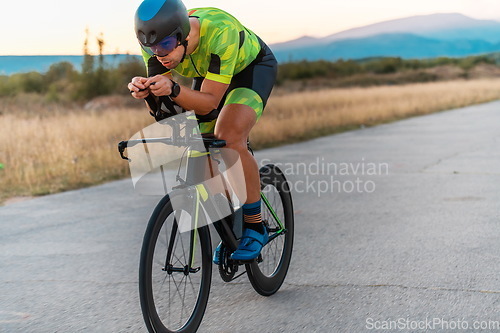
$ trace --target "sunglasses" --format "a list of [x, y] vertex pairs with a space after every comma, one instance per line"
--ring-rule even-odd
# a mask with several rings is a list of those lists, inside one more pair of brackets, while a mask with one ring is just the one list
[[167, 36], [162, 40], [158, 43], [150, 47], [145, 46], [140, 43], [143, 50], [148, 54], [152, 56], [161, 57], [167, 56], [169, 53], [173, 51], [176, 47], [180, 45], [176, 37], [172, 36]]

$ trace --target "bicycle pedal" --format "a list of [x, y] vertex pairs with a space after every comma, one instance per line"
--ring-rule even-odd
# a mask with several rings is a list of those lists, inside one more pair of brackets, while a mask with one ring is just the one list
[[248, 264], [255, 262], [259, 263], [263, 262], [263, 259], [261, 254], [258, 254], [260, 255], [256, 258], [249, 260], [236, 260], [233, 262], [239, 265], [243, 265]]

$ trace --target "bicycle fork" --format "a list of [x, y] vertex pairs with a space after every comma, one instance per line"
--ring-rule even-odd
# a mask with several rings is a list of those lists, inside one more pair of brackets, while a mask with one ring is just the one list
[[204, 186], [200, 184], [189, 188], [185, 188], [187, 191], [186, 196], [192, 201], [192, 205], [190, 209], [191, 221], [189, 248], [189, 259], [184, 267], [175, 267], [172, 263], [174, 248], [176, 241], [176, 237], [180, 237], [179, 230], [179, 223], [182, 223], [180, 215], [176, 212], [168, 238], [168, 246], [163, 270], [169, 274], [176, 272], [180, 272], [186, 275], [198, 272], [201, 267], [193, 267], [197, 264], [195, 261], [195, 255], [198, 245], [198, 228], [207, 226], [208, 222], [205, 213], [208, 208], [208, 219], [216, 219], [213, 217], [220, 217], [226, 215], [225, 217], [219, 218], [213, 223], [223, 242], [231, 252], [234, 252], [238, 246], [238, 239], [233, 230], [234, 211], [230, 214], [223, 214], [220, 207], [231, 207], [228, 200], [221, 194], [210, 198]]
[[184, 273], [185, 276], [191, 273], [195, 273], [199, 271], [201, 267], [194, 267], [194, 252], [196, 248], [197, 240], [197, 229], [190, 230], [190, 252], [189, 256], [190, 260], [184, 267], [176, 267], [172, 265], [172, 255], [176, 237], [178, 229], [178, 220], [176, 216], [172, 224], [172, 229], [170, 233], [167, 252], [165, 260], [165, 264], [162, 270], [166, 272], [170, 275], [174, 272]]

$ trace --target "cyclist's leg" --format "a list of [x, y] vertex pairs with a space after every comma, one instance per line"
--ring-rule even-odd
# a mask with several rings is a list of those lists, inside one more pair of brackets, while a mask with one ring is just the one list
[[[244, 202], [243, 209], [245, 229], [238, 249], [231, 258], [239, 260], [250, 260], [256, 258], [267, 241], [268, 237], [267, 231], [262, 224], [260, 194], [260, 181], [257, 163], [247, 148], [247, 140], [251, 130], [261, 116], [276, 79], [277, 69], [277, 61], [269, 48], [261, 41], [261, 51], [256, 59], [246, 69], [234, 76], [226, 96], [223, 107], [215, 125], [215, 136], [228, 142], [228, 147], [237, 151], [243, 166], [246, 198]], [[237, 190], [244, 191], [241, 188]]]
[[[229, 179], [241, 201], [242, 195], [246, 196], [245, 204], [242, 206], [244, 218], [244, 229], [241, 242], [237, 250], [233, 253], [231, 258], [237, 260], [252, 260], [258, 256], [262, 248], [267, 242], [268, 238], [268, 234], [262, 223], [261, 215], [260, 190], [260, 180], [258, 166], [254, 158], [247, 148], [247, 139], [251, 129], [256, 124], [257, 116], [254, 109], [247, 105], [243, 104], [227, 104], [222, 110], [215, 128], [216, 137], [226, 140], [229, 149], [237, 152], [243, 169], [244, 180], [236, 179], [232, 175], [232, 173], [228, 173]], [[227, 164], [234, 164], [236, 161], [228, 161], [227, 155], [224, 159]], [[229, 159], [234, 158], [230, 155]], [[246, 184], [242, 187], [240, 184]]]
[[[215, 124], [215, 134], [218, 138], [227, 140], [233, 149], [237, 150], [244, 165], [245, 178], [248, 189], [247, 194], [246, 204], [255, 203], [260, 199], [260, 183], [258, 173], [258, 167], [256, 162], [252, 155], [247, 151], [247, 141], [251, 130], [256, 123], [260, 118], [275, 83], [277, 74], [277, 62], [272, 52], [269, 48], [263, 41], [259, 39], [261, 50], [257, 57], [249, 66], [239, 73], [234, 76], [226, 94], [221, 112]], [[227, 139], [220, 136], [227, 136]]]
[[[255, 124], [257, 119], [256, 113], [251, 107], [241, 104], [227, 104], [222, 110], [218, 118], [215, 128], [215, 134], [217, 138], [226, 140], [226, 148], [230, 149], [227, 153], [223, 151], [223, 156], [226, 164], [231, 165], [236, 164], [235, 157], [239, 157], [243, 169], [244, 177], [244, 182], [238, 179], [238, 172], [228, 172], [229, 179], [238, 197], [242, 203], [250, 203], [259, 200], [260, 196], [260, 183], [257, 163], [247, 148], [247, 139], [251, 130]], [[237, 151], [237, 155], [228, 154], [232, 151]]]
[[[216, 123], [213, 124], [209, 123], [202, 123], [200, 127], [201, 131], [206, 133], [212, 130], [217, 138], [221, 139], [226, 141], [226, 146], [221, 150], [221, 154], [226, 166], [229, 185], [232, 193], [226, 192], [227, 197], [238, 198], [239, 204], [257, 201], [260, 197], [260, 181], [258, 167], [257, 163], [247, 148], [247, 139], [251, 129], [255, 125], [257, 118], [255, 111], [249, 106], [242, 104], [228, 104], [222, 108]], [[220, 243], [216, 249], [213, 260], [215, 264], [219, 264], [219, 254], [222, 243]]]

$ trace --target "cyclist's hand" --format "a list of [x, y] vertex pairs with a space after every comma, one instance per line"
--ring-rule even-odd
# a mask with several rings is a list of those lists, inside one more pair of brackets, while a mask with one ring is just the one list
[[173, 83], [172, 82], [167, 76], [161, 75], [158, 75], [151, 77], [147, 80], [145, 84], [150, 87], [150, 92], [156, 96], [166, 96], [170, 95], [172, 91], [172, 87]]
[[132, 96], [137, 99], [142, 99], [146, 98], [149, 94], [149, 84], [147, 84], [148, 79], [143, 77], [134, 77], [128, 85], [128, 89], [130, 90]]

